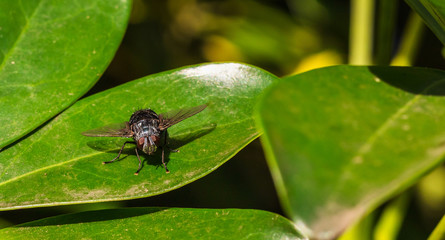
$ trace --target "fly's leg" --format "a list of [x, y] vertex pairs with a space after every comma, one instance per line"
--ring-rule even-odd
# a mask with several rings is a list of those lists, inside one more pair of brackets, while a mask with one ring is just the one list
[[139, 165], [137, 171], [136, 170], [135, 175], [138, 175], [139, 171], [142, 169], [142, 162], [138, 153], [137, 147], [136, 149], [135, 147], [135, 151], [139, 161]]
[[171, 172], [167, 169], [164, 159], [164, 149], [162, 146], [161, 150], [162, 148], [162, 163], [166, 171], [166, 173], [170, 173]]
[[117, 156], [118, 157], [116, 157], [110, 161], [106, 161], [102, 163], [104, 164], [112, 163], [119, 159], [120, 156], [124, 148], [127, 143], [136, 144], [135, 142], [128, 141], [124, 143], [119, 152]]
[[167, 148], [171, 151], [173, 152], [177, 152], [180, 150], [173, 150], [168, 147], [167, 143], [168, 133], [166, 129], [163, 133], [163, 141], [164, 139], [162, 146], [160, 146], [160, 147], [162, 151], [162, 159], [161, 157], [162, 163], [166, 171], [166, 173], [168, 173], [170, 172], [167, 168], [165, 161], [164, 152], [165, 150], [163, 149]]

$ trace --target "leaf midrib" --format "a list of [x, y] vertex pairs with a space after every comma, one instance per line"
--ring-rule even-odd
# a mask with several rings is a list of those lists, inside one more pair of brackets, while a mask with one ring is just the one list
[[[68, 160], [58, 163], [53, 164], [43, 167], [34, 170], [20, 175], [4, 181], [0, 183], [0, 187], [10, 182], [16, 181], [16, 180], [36, 173], [59, 166], [72, 162], [85, 158], [88, 158], [97, 155], [105, 153], [103, 152], [107, 152], [121, 148], [117, 147], [113, 148], [102, 151], [98, 151], [90, 154], [84, 155]], [[252, 116], [251, 118], [247, 118], [239, 121], [231, 122], [226, 124], [222, 124], [218, 125], [218, 127], [222, 127], [235, 124], [254, 119], [253, 118]], [[198, 132], [202, 129], [198, 129], [200, 130], [197, 130], [181, 134], [176, 135], [176, 136], [187, 135], [193, 134], [194, 132]], [[8, 167], [4, 170], [3, 176], [6, 171], [7, 171]], [[39, 141], [34, 141], [37, 142]]]

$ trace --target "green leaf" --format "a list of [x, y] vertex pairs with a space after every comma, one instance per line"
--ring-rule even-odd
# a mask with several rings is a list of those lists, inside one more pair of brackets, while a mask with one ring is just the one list
[[192, 209], [170, 208], [129, 208], [125, 209], [104, 210], [76, 213], [48, 218], [0, 230], [0, 239], [62, 239], [68, 236], [73, 239], [128, 239], [268, 239], [304, 239], [289, 220], [279, 215], [265, 211], [233, 209]]
[[445, 151], [445, 126], [442, 121], [445, 117], [445, 72], [428, 69], [393, 67], [366, 67], [338, 66], [311, 71], [284, 79], [265, 93], [259, 106], [260, 125], [264, 130], [263, 142], [268, 161], [283, 205], [292, 219], [313, 236], [323, 238], [331, 238], [337, 236], [349, 225], [393, 195], [413, 184], [417, 179], [442, 161]]
[[0, 149], [28, 133], [70, 105], [77, 99], [89, 90], [100, 77], [110, 62], [124, 34], [131, 5], [131, 1], [123, 0], [105, 0], [97, 1], [81, 0], [67, 4], [67, 2], [50, 0], [33, 1], [0, 1], [0, 58], [0, 126]]
[[[138, 198], [164, 193], [189, 183], [213, 171], [259, 135], [256, 129], [252, 111], [259, 93], [277, 78], [262, 70], [244, 65], [232, 63], [225, 64], [207, 64], [184, 68], [145, 77], [81, 100], [31, 136], [0, 153], [0, 208], [5, 209], [66, 204], [71, 203], [94, 202]], [[141, 155], [142, 160], [146, 160], [144, 166], [138, 176], [133, 175], [139, 165], [133, 147], [130, 143], [122, 156], [123, 160], [103, 166], [102, 161], [108, 161], [116, 157], [121, 145], [129, 139], [121, 138], [94, 138], [82, 136], [81, 132], [112, 123], [128, 121], [132, 113], [139, 108], [150, 108], [158, 113], [208, 103], [206, 110], [169, 128], [170, 139], [170, 147], [181, 151], [177, 153], [166, 151], [170, 173], [167, 175], [161, 164], [160, 150], [153, 156]]]
[[404, 0], [421, 16], [428, 26], [434, 33], [442, 43], [445, 46], [445, 1], [441, 0]]

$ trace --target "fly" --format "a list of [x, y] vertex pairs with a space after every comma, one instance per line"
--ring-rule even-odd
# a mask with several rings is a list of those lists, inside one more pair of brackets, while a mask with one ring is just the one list
[[138, 149], [142, 151], [148, 155], [152, 155], [156, 152], [157, 148], [161, 148], [162, 152], [162, 162], [167, 174], [169, 171], [164, 160], [164, 148], [167, 147], [168, 128], [204, 110], [208, 106], [205, 104], [198, 106], [176, 110], [157, 115], [153, 110], [149, 109], [138, 110], [132, 114], [129, 121], [118, 124], [110, 125], [87, 131], [82, 133], [84, 136], [95, 137], [118, 137], [133, 138], [135, 141], [128, 141], [124, 143], [116, 157], [110, 161], [103, 162], [103, 164], [111, 163], [118, 160], [126, 144], [135, 144], [136, 146], [135, 151], [139, 161], [139, 166], [135, 174], [137, 176], [142, 167], [142, 163], [138, 151]]

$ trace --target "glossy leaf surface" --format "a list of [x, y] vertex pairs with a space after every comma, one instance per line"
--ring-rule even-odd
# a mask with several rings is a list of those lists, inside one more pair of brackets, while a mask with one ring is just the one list
[[[79, 101], [34, 134], [0, 153], [0, 208], [5, 209], [127, 199], [143, 197], [164, 193], [193, 181], [213, 171], [259, 135], [253, 119], [253, 109], [260, 92], [277, 78], [263, 70], [240, 64], [226, 63], [224, 64], [208, 64], [189, 67], [149, 76], [97, 94]], [[209, 105], [205, 110], [169, 128], [171, 149], [180, 149], [180, 153], [166, 151], [166, 158], [170, 172], [167, 174], [161, 165], [160, 150], [150, 157], [140, 152], [144, 165], [138, 176], [133, 175], [138, 167], [138, 162], [134, 149], [134, 145], [128, 144], [122, 156], [122, 160], [111, 164], [103, 165], [102, 162], [111, 160], [116, 156], [123, 143], [132, 139], [120, 138], [94, 138], [81, 135], [84, 131], [113, 123], [128, 121], [134, 110], [142, 108], [152, 108], [156, 113], [168, 112], [172, 110], [205, 104]]]
[[130, 0], [102, 0], [96, 1], [82, 0], [71, 2], [48, 0], [33, 0], [31, 1], [0, 1], [0, 58], [0, 126], [0, 149], [28, 133], [67, 107], [89, 90], [100, 77], [111, 60], [120, 43], [125, 31], [131, 4]]
[[337, 236], [349, 225], [393, 195], [409, 186], [422, 175], [441, 162], [445, 153], [445, 107], [445, 72], [428, 69], [392, 67], [366, 67], [339, 66], [316, 70], [286, 78], [267, 92], [262, 99], [259, 113], [262, 120], [258, 124], [265, 129], [262, 138], [273, 175], [285, 208], [292, 219], [313, 236], [328, 239]]

